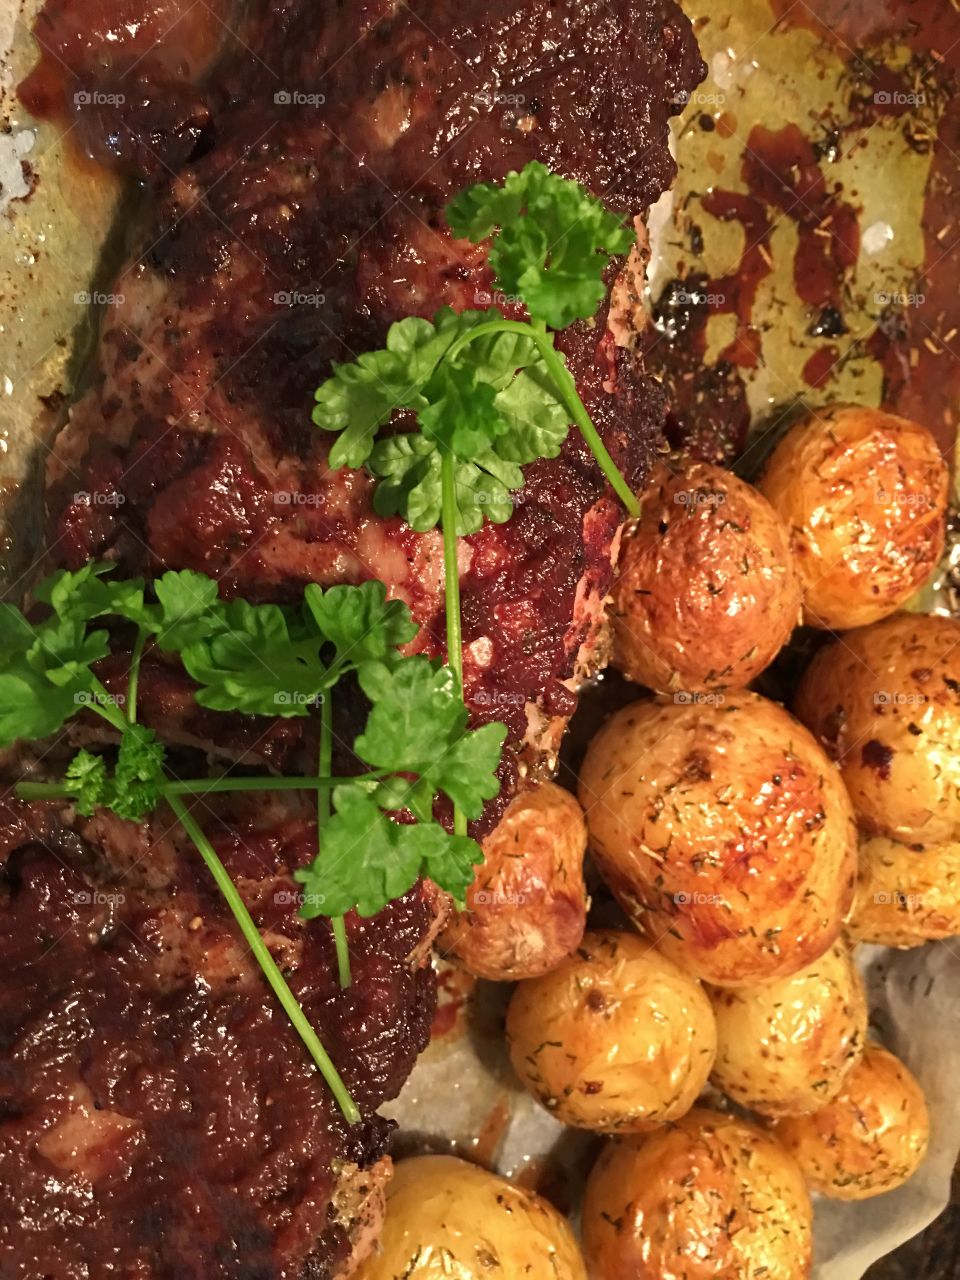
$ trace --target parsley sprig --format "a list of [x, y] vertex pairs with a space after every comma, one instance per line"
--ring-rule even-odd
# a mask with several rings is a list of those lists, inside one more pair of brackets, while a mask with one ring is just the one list
[[[634, 239], [631, 230], [580, 185], [552, 174], [534, 161], [499, 184], [477, 184], [457, 196], [445, 211], [452, 233], [477, 243], [490, 240], [489, 259], [499, 289], [523, 301], [530, 320], [509, 320], [498, 308], [458, 313], [442, 308], [431, 321], [410, 316], [390, 326], [384, 348], [334, 366], [332, 375], [316, 390], [313, 422], [338, 434], [328, 457], [332, 468], [365, 466], [377, 479], [373, 504], [380, 514], [401, 516], [414, 530], [423, 532], [441, 526], [443, 532], [448, 661], [462, 688], [462, 652], [457, 537], [479, 531], [486, 519], [499, 523], [511, 518], [514, 491], [523, 485], [523, 465], [559, 454], [572, 420], [576, 424], [609, 482], [631, 515], [639, 515], [637, 499], [607, 450], [580, 397], [562, 354], [556, 348], [554, 331], [594, 315], [605, 291], [603, 275], [611, 254], [627, 253]], [[466, 832], [464, 816], [456, 809], [455, 832]]]
[[[75, 754], [59, 783], [18, 783], [17, 792], [25, 799], [70, 798], [81, 815], [102, 807], [137, 822], [165, 800], [186, 829], [227, 900], [244, 936], [349, 1119], [358, 1116], [340, 1078], [294, 998], [214, 849], [197, 825], [183, 800], [221, 791], [313, 789], [317, 792], [319, 849], [312, 863], [294, 873], [306, 889], [301, 915], [333, 918], [341, 981], [350, 982], [342, 915], [351, 909], [371, 916], [425, 875], [462, 901], [482, 853], [463, 832], [449, 833], [434, 813], [443, 798], [472, 819], [500, 789], [496, 773], [507, 729], [492, 723], [471, 732], [456, 673], [436, 660], [401, 652], [418, 631], [404, 603], [388, 600], [383, 583], [306, 589], [299, 608], [221, 600], [215, 581], [191, 571], [169, 572], [154, 582], [150, 600], [142, 580], [115, 580], [108, 564], [89, 564], [78, 572], [61, 571], [41, 583], [34, 596], [51, 609], [48, 617], [37, 623], [9, 604], [0, 611], [0, 641], [9, 663], [0, 679], [0, 747], [21, 738], [50, 736], [80, 712], [96, 713], [120, 736], [114, 761], [85, 748]], [[141, 657], [149, 644], [177, 656], [196, 683], [195, 700], [214, 711], [288, 717], [321, 716], [317, 773], [303, 777], [254, 776], [182, 779], [170, 775], [166, 747], [135, 716]], [[369, 716], [351, 751], [367, 769], [355, 776], [332, 777], [332, 730], [328, 703], [338, 682], [353, 674], [370, 704]], [[125, 694], [110, 694], [94, 667], [110, 653], [110, 633], [100, 619], [130, 623], [137, 631]]]
[[[636, 499], [593, 426], [551, 332], [594, 315], [605, 290], [603, 275], [610, 254], [627, 252], [634, 239], [631, 230], [578, 184], [554, 175], [534, 161], [499, 184], [477, 184], [460, 194], [445, 211], [453, 234], [477, 242], [491, 239], [489, 258], [500, 290], [523, 300], [531, 321], [510, 321], [496, 308], [458, 313], [444, 307], [431, 321], [410, 316], [390, 326], [384, 349], [363, 354], [354, 362], [334, 365], [333, 375], [317, 389], [313, 420], [319, 427], [339, 433], [328, 458], [333, 468], [366, 466], [378, 480], [374, 501], [379, 514], [401, 515], [414, 530], [426, 531], [443, 522], [444, 460], [450, 458], [457, 536], [479, 531], [485, 519], [503, 523], [513, 513], [512, 491], [523, 486], [522, 466], [538, 458], [558, 456], [572, 420], [581, 429], [601, 468], [631, 514], [637, 514]], [[418, 429], [378, 435], [401, 409], [415, 415]]]

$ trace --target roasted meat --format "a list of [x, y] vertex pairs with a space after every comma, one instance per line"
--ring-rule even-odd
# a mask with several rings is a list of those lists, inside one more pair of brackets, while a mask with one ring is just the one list
[[198, 1280], [327, 1277], [351, 1254], [353, 1238], [378, 1214], [379, 1161], [389, 1126], [373, 1113], [383, 1099], [396, 1094], [426, 1043], [434, 999], [433, 970], [419, 961], [436, 912], [429, 888], [417, 888], [372, 920], [349, 919], [353, 986], [339, 991], [327, 925], [305, 925], [297, 915], [300, 898], [288, 870], [309, 858], [313, 825], [286, 807], [205, 816], [205, 825], [320, 1038], [334, 1049], [348, 1087], [368, 1118], [361, 1126], [347, 1126], [277, 1006], [196, 852], [162, 811], [142, 829], [106, 814], [78, 824], [51, 807], [25, 807], [14, 801], [0, 806], [0, 967], [0, 1274], [13, 1280]]
[[[383, 579], [422, 624], [421, 647], [441, 653], [444, 621], [440, 538], [373, 515], [369, 477], [327, 468], [328, 437], [310, 424], [311, 393], [336, 361], [381, 344], [391, 321], [446, 305], [522, 311], [516, 299], [497, 298], [482, 249], [451, 239], [441, 216], [447, 199], [470, 181], [497, 179], [535, 157], [633, 215], [642, 215], [672, 179], [666, 122], [702, 74], [693, 34], [672, 0], [255, 0], [242, 6], [160, 0], [49, 0], [37, 29], [45, 54], [22, 95], [39, 112], [73, 103], [75, 134], [95, 157], [131, 170], [144, 184], [140, 212], [128, 230], [131, 259], [111, 284], [95, 364], [50, 458], [48, 568], [112, 558], [128, 573], [189, 566], [217, 577], [225, 594], [293, 600], [306, 584]], [[295, 803], [211, 805], [203, 820], [291, 983], [365, 1112], [363, 1124], [348, 1129], [243, 947], [202, 866], [162, 810], [142, 831], [117, 819], [79, 820], [66, 808], [9, 801], [4, 808], [0, 1017], [0, 1271], [6, 1280], [318, 1280], [345, 1275], [373, 1233], [387, 1128], [375, 1108], [398, 1091], [428, 1033], [434, 986], [424, 947], [440, 918], [434, 891], [422, 885], [372, 921], [349, 920], [355, 985], [336, 988], [328, 926], [298, 921], [290, 871], [310, 859], [316, 831]], [[584, 672], [599, 661], [600, 620], [622, 513], [574, 432], [558, 459], [531, 464], [512, 519], [463, 540], [461, 565], [467, 696], [475, 722], [503, 720], [511, 731], [501, 793], [475, 831], [490, 829], [521, 775], [548, 767]], [[561, 340], [584, 401], [625, 474], [638, 483], [663, 426], [663, 397], [609, 323], [606, 303], [593, 323], [574, 326]], [[141, 715], [182, 748], [286, 767], [304, 748], [297, 731], [249, 719], [201, 715], [181, 672], [161, 663], [145, 666]]]

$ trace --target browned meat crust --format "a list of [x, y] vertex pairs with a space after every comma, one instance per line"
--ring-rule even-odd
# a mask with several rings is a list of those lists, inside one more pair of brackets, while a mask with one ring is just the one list
[[343, 1122], [278, 1006], [271, 999], [203, 865], [161, 812], [143, 831], [110, 816], [67, 825], [62, 811], [8, 801], [0, 809], [3, 879], [0, 894], [0, 1119], [0, 1273], [14, 1280], [100, 1280], [115, 1275], [184, 1280], [326, 1276], [350, 1253], [353, 1228], [376, 1211], [357, 1172], [379, 1158], [389, 1127], [372, 1113], [380, 1102], [396, 1094], [428, 1037], [435, 992], [433, 969], [409, 963], [437, 912], [428, 892], [418, 889], [371, 921], [349, 921], [354, 986], [341, 993], [331, 967], [332, 945], [325, 925], [306, 926], [297, 916], [298, 895], [288, 870], [310, 857], [311, 825], [286, 811], [254, 810], [207, 824], [222, 858], [239, 885], [273, 952], [368, 1119], [352, 1130]]
[[[406, 314], [490, 304], [492, 284], [482, 251], [451, 239], [440, 217], [445, 200], [471, 180], [495, 178], [535, 157], [580, 180], [619, 207], [642, 212], [674, 174], [666, 142], [666, 119], [701, 71], [689, 26], [669, 0], [567, 0], [559, 4], [449, 0], [343, 6], [261, 3], [252, 6], [239, 54], [226, 58], [205, 92], [216, 145], [165, 183], [138, 234], [146, 248], [110, 288], [123, 301], [108, 311], [94, 384], [58, 443], [51, 475], [52, 555], [67, 565], [109, 555], [135, 570], [184, 565], [216, 574], [228, 590], [259, 598], [289, 598], [307, 583], [382, 578], [410, 604], [432, 648], [442, 642], [443, 611], [439, 539], [372, 516], [369, 479], [358, 473], [331, 474], [324, 463], [329, 439], [308, 421], [312, 392], [331, 364], [381, 343], [389, 323]], [[502, 719], [519, 745], [533, 723], [569, 715], [576, 700], [567, 686], [611, 578], [611, 547], [622, 515], [576, 433], [559, 459], [530, 466], [514, 519], [465, 540], [462, 565], [467, 691], [477, 720]], [[663, 421], [663, 396], [607, 328], [605, 308], [594, 325], [579, 325], [562, 340], [585, 401], [627, 475], [638, 481]]]

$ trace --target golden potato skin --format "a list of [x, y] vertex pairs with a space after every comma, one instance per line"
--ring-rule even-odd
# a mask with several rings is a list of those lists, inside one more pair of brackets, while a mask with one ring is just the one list
[[361, 1265], [353, 1280], [492, 1280], [587, 1280], [583, 1260], [569, 1224], [546, 1200], [463, 1160], [447, 1156], [425, 1156], [399, 1162], [387, 1191], [387, 1214], [379, 1252]]
[[512, 1065], [526, 1088], [563, 1123], [602, 1132], [636, 1132], [683, 1115], [691, 1108], [709, 1076], [716, 1048], [715, 1028], [710, 1003], [700, 984], [659, 953], [646, 940], [632, 933], [610, 930], [587, 933], [578, 951], [546, 977], [519, 984], [507, 1014], [507, 1037]]
[[851, 808], [838, 773], [808, 733], [779, 706], [750, 692], [685, 703], [638, 701], [612, 716], [590, 744], [581, 773], [579, 795], [586, 813], [592, 851], [600, 872], [626, 911], [666, 955], [703, 980], [719, 986], [743, 986], [787, 976], [812, 963], [833, 944], [852, 900], [856, 863], [856, 833]]
[[839, 1095], [820, 1110], [805, 1116], [792, 1116], [776, 1122], [774, 1133], [799, 1163], [810, 1187], [831, 1198], [847, 1201], [865, 1199], [902, 1186], [914, 1173], [926, 1154], [929, 1136], [929, 1118], [924, 1094], [914, 1076], [893, 1054], [875, 1044], [868, 1045], [860, 1062], [850, 1071]]
[[620, 1140], [607, 1146], [589, 1177], [583, 1211], [583, 1245], [592, 1280], [800, 1280], [810, 1274], [812, 1243], [812, 1208], [800, 1169], [777, 1142], [752, 1124], [714, 1111], [697, 1108], [680, 1121], [645, 1138]]
[[868, 1010], [862, 981], [844, 942], [838, 942], [812, 965], [787, 978], [744, 990], [714, 989], [710, 992], [717, 1024], [718, 1049], [712, 1081], [733, 1100], [766, 1116], [801, 1114], [816, 1110], [840, 1091], [845, 1077], [861, 1056], [867, 1035]]
[[625, 530], [621, 551], [619, 575], [613, 591], [614, 663], [629, 678], [660, 692], [696, 691], [745, 686], [770, 664], [800, 620], [801, 588], [786, 528], [759, 492], [727, 470], [705, 463], [660, 464], [641, 497], [642, 516]]
[[483, 842], [484, 862], [466, 896], [466, 910], [458, 914], [443, 935], [442, 944], [475, 976], [494, 981], [512, 981], [540, 976], [553, 968], [579, 944], [586, 926], [587, 901], [582, 868], [588, 835], [582, 809], [572, 795], [550, 781], [516, 796], [491, 834]]
[[822, 410], [796, 424], [777, 445], [758, 485], [789, 528], [804, 587], [804, 613], [807, 624], [826, 629], [846, 630], [870, 624], [896, 612], [927, 580], [943, 554], [949, 471], [930, 431], [917, 423], [876, 410], [850, 406], [837, 406]]
[[795, 704], [796, 713], [841, 766], [844, 781], [863, 829], [908, 843], [935, 843], [960, 838], [960, 620], [939, 616], [902, 614], [846, 635], [817, 653], [800, 683]]
[[953, 841], [926, 846], [908, 846], [878, 835], [861, 839], [857, 889], [848, 931], [856, 941], [905, 949], [920, 946], [927, 942], [960, 935], [960, 842]]

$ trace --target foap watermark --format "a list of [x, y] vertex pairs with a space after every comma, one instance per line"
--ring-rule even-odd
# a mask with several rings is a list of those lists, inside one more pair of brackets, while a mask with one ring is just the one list
[[697, 892], [679, 892], [672, 897], [675, 905], [684, 906], [722, 905], [724, 901], [722, 895]]
[[289, 906], [294, 905], [298, 907], [310, 906], [322, 909], [326, 901], [325, 895], [312, 892], [303, 892], [290, 889], [280, 889], [272, 896], [275, 904], [283, 906]]
[[325, 295], [321, 293], [315, 293], [295, 291], [279, 291], [273, 295], [273, 301], [275, 305], [289, 307], [309, 306], [320, 307], [325, 304]]
[[927, 296], [922, 293], [912, 293], [879, 291], [874, 294], [875, 305], [882, 306], [917, 307], [924, 306]]
[[524, 94], [499, 91], [488, 91], [484, 90], [473, 95], [474, 102], [487, 107], [500, 106], [521, 106], [527, 101]]
[[922, 492], [895, 492], [887, 490], [879, 486], [874, 492], [874, 501], [876, 505], [895, 505], [899, 507], [916, 507], [926, 509], [931, 506], [930, 496]]
[[87, 905], [117, 907], [123, 904], [126, 900], [126, 896], [123, 892], [117, 891], [110, 892], [99, 890], [78, 890], [69, 895], [75, 905]]
[[478, 306], [491, 306], [504, 307], [525, 305], [525, 297], [521, 294], [509, 294], [499, 291], [476, 290], [474, 294], [473, 303]]
[[127, 98], [121, 93], [109, 93], [96, 90], [89, 91], [81, 90], [74, 93], [73, 98], [74, 105], [78, 107], [120, 106], [124, 104]]
[[925, 93], [893, 90], [880, 90], [873, 94], [873, 103], [879, 106], [910, 107], [917, 107], [925, 105], [927, 98]]
[[286, 89], [280, 89], [275, 92], [273, 96], [274, 105], [319, 107], [325, 104], [326, 100], [325, 94]]
[[84, 491], [76, 491], [73, 496], [73, 504], [91, 507], [116, 507], [124, 505], [126, 501], [125, 495], [116, 492]]
[[901, 910], [914, 910], [923, 907], [924, 895], [916, 893], [905, 893], [901, 891], [882, 891], [873, 895], [874, 902], [878, 905], [887, 905], [894, 906]]
[[521, 693], [496, 690], [497, 691], [480, 689], [472, 695], [471, 701], [477, 706], [494, 708], [499, 707], [516, 707], [525, 705], [526, 697]]
[[681, 287], [673, 294], [672, 299], [677, 305], [717, 307], [725, 305], [726, 295], [697, 289], [689, 290]]
[[309, 707], [322, 705], [325, 699], [323, 693], [306, 694], [296, 691], [278, 691], [274, 695], [273, 702], [279, 707]]
[[924, 706], [927, 702], [927, 696], [920, 693], [896, 691], [886, 691], [882, 690], [875, 692], [873, 701], [875, 706], [880, 707], [887, 706], [891, 707], [902, 706]]
[[701, 692], [679, 691], [673, 694], [673, 701], [679, 705], [721, 706], [726, 702], [725, 694], [718, 692]]
[[75, 305], [94, 306], [122, 306], [125, 301], [125, 294], [119, 293], [92, 291], [79, 291], [74, 294], [73, 300]]
[[700, 90], [682, 91], [677, 94], [672, 101], [674, 106], [683, 107], [691, 106], [704, 107], [722, 107], [726, 101], [726, 97], [724, 93], [714, 91], [708, 92]]
[[319, 507], [324, 502], [323, 495], [316, 493], [294, 491], [278, 490], [273, 493], [273, 500], [276, 505], [292, 507]]
[[693, 489], [689, 490], [680, 490], [674, 494], [673, 500], [676, 505], [692, 507], [719, 507], [725, 504], [727, 500], [727, 496], [724, 492], [704, 489]]
[[523, 906], [527, 901], [527, 896], [521, 893], [506, 893], [501, 891], [487, 890], [478, 890], [471, 896], [471, 905], [496, 906]]
[[73, 700], [76, 705], [80, 706], [124, 708], [126, 697], [123, 693], [113, 694], [105, 692], [101, 693], [87, 690], [82, 690], [75, 693]]

